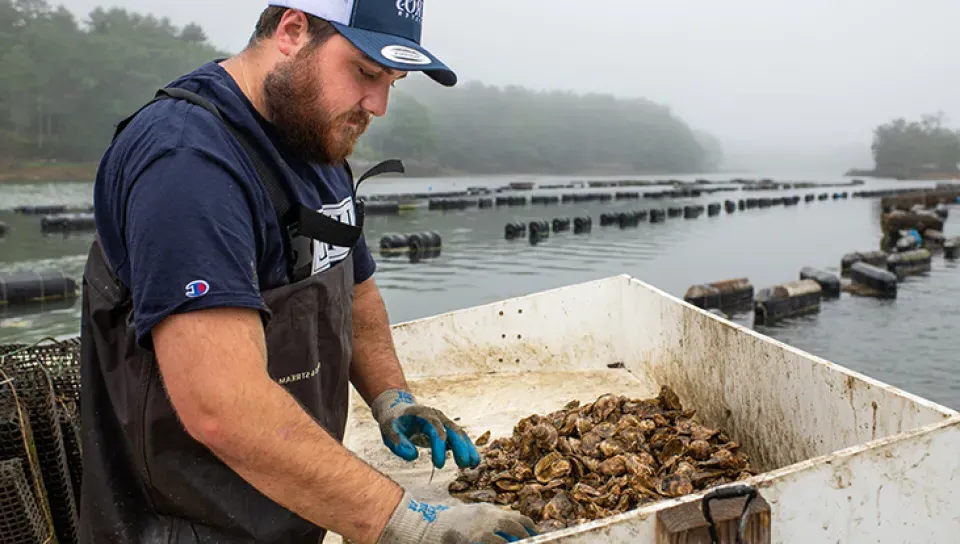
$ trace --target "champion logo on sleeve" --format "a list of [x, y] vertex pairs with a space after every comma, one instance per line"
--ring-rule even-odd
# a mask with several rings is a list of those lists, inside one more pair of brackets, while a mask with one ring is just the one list
[[197, 298], [206, 295], [210, 289], [208, 282], [201, 280], [196, 280], [187, 284], [185, 288], [185, 295], [189, 298]]

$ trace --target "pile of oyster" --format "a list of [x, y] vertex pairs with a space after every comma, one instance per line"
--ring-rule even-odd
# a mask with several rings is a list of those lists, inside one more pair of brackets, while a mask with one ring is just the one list
[[722, 431], [705, 427], [694, 421], [695, 410], [684, 410], [676, 393], [664, 385], [656, 398], [640, 400], [606, 394], [586, 406], [574, 400], [561, 410], [545, 415], [532, 415], [523, 419], [515, 426], [512, 436], [489, 441], [489, 431], [476, 440], [482, 459], [479, 467], [462, 470], [448, 488], [451, 495], [467, 502], [486, 502], [511, 507], [537, 522], [539, 531], [543, 533], [618, 514], [648, 503], [675, 497], [756, 475], [736, 442], [730, 441]]

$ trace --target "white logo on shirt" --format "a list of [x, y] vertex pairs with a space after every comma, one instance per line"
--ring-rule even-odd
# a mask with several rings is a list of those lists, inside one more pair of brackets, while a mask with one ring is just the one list
[[[331, 245], [327, 243], [313, 240], [313, 258], [312, 275], [326, 270], [346, 257], [351, 248]], [[334, 204], [326, 204], [318, 211], [338, 221], [352, 225], [356, 225], [357, 219], [352, 197], [347, 197], [338, 203]]]

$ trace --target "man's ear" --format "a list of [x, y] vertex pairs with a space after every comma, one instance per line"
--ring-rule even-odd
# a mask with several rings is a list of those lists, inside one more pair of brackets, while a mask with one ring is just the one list
[[308, 23], [308, 19], [303, 11], [292, 9], [288, 9], [282, 17], [277, 29], [275, 36], [279, 51], [286, 56], [291, 57], [295, 56], [306, 44], [309, 40]]

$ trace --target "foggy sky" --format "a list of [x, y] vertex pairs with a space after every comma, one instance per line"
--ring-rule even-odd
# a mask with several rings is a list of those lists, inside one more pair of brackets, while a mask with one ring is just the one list
[[[805, 153], [853, 145], [868, 160], [872, 128], [895, 117], [917, 118], [923, 113], [944, 110], [951, 125], [960, 127], [960, 31], [960, 1], [954, 0], [675, 0], [428, 0], [425, 5], [423, 44], [456, 71], [461, 81], [476, 80], [495, 85], [518, 84], [529, 88], [611, 93], [619, 96], [644, 97], [667, 105], [692, 126], [712, 133], [721, 139], [728, 153], [764, 150]], [[265, 2], [258, 0], [51, 0], [64, 5], [82, 20], [94, 6], [114, 6], [170, 18], [177, 25], [198, 22], [217, 46], [236, 52], [244, 45]]]

